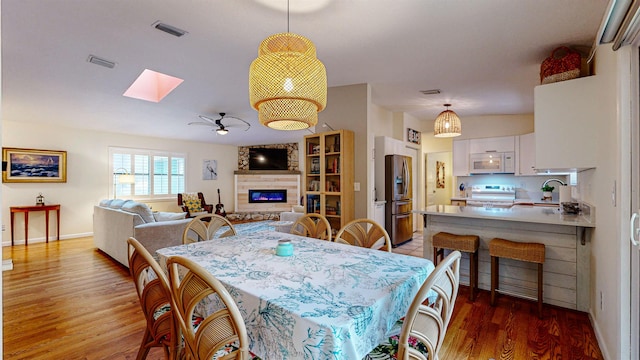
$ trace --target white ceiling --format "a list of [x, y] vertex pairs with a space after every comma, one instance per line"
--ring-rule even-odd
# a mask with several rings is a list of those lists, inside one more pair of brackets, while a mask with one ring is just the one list
[[[250, 145], [295, 141], [309, 133], [305, 130], [284, 132], [268, 129], [258, 124], [257, 115], [248, 101], [248, 70], [261, 41], [269, 35], [287, 30], [286, 0], [2, 0], [2, 119], [36, 123], [55, 123], [64, 126], [227, 144]], [[591, 47], [607, 5], [605, 0], [290, 0], [289, 31], [306, 36], [316, 44], [318, 57], [326, 66], [329, 87], [370, 82], [374, 103], [392, 111], [404, 111], [430, 124], [448, 101], [461, 117], [498, 114], [529, 114], [533, 112], [533, 87], [539, 84], [539, 64], [555, 47], [566, 44]], [[124, 97], [123, 93], [145, 68], [182, 78], [184, 82], [158, 104]], [[215, 119], [220, 111], [252, 123], [247, 133], [233, 128], [227, 136], [218, 136], [207, 127], [187, 126], [202, 114]], [[159, 20], [190, 32], [181, 39], [159, 31], [150, 25]], [[90, 54], [117, 62], [116, 68], [109, 69], [86, 62]], [[424, 96], [419, 90], [442, 89], [441, 95]]]

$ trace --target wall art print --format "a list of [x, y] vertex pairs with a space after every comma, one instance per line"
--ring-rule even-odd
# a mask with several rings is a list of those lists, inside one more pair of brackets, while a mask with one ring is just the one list
[[203, 180], [217, 180], [217, 160], [203, 160], [202, 177]]
[[3, 166], [2, 178], [4, 183], [33, 182], [41, 183], [44, 182], [66, 182], [66, 151], [48, 150], [17, 148], [9, 148], [3, 147]]
[[411, 143], [418, 144], [418, 146], [421, 142], [421, 132], [418, 131], [410, 128], [407, 128], [407, 141]]
[[436, 188], [439, 188], [444, 189], [445, 187], [445, 163], [440, 161], [436, 161]]

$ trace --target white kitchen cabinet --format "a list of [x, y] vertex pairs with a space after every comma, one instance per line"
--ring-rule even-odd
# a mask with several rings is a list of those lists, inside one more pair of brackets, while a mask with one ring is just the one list
[[384, 226], [385, 222], [385, 207], [386, 201], [375, 201], [374, 212], [374, 221], [375, 221], [383, 226]]
[[470, 140], [453, 140], [453, 168], [452, 172], [453, 176], [469, 176], [469, 144]]
[[515, 136], [506, 136], [504, 137], [495, 137], [489, 138], [469, 139], [469, 153], [474, 154], [474, 153], [497, 152], [515, 152]]
[[595, 124], [599, 121], [615, 121], [610, 114], [603, 113], [605, 108], [598, 100], [602, 91], [598, 84], [598, 75], [536, 86], [534, 90], [535, 165], [538, 170], [582, 170], [596, 167], [598, 133]]
[[527, 134], [521, 135], [517, 138], [517, 163], [516, 176], [536, 175], [536, 171], [535, 169], [536, 165], [535, 142], [535, 133], [531, 133]]

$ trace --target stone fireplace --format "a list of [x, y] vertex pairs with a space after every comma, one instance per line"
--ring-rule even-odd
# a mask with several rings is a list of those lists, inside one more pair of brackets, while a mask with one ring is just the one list
[[[279, 214], [284, 211], [291, 211], [292, 206], [299, 204], [302, 193], [301, 188], [301, 173], [298, 166], [298, 143], [289, 143], [285, 144], [278, 144], [255, 146], [250, 147], [281, 148], [287, 149], [288, 159], [288, 170], [249, 170], [249, 146], [238, 146], [238, 170], [234, 172], [235, 176], [235, 207], [233, 217], [238, 220], [248, 220], [279, 219]], [[262, 193], [258, 200], [251, 200], [250, 191], [253, 195], [255, 191]], [[270, 197], [283, 193], [287, 194], [285, 198], [276, 201]]]

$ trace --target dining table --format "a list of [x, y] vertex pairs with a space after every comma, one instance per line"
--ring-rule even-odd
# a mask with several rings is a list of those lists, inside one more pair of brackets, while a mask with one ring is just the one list
[[[431, 260], [272, 231], [262, 231], [160, 249], [155, 253], [162, 268], [166, 269], [167, 259], [172, 256], [186, 257], [200, 265], [223, 283], [235, 301], [245, 322], [251, 351], [264, 360], [275, 359], [347, 359], [360, 360], [389, 336], [389, 332], [397, 321], [405, 315], [417, 291], [434, 268]], [[204, 316], [215, 311], [219, 303], [216, 299], [207, 299], [195, 309]], [[280, 240], [288, 240], [294, 248], [291, 256], [276, 256], [276, 248]]]

